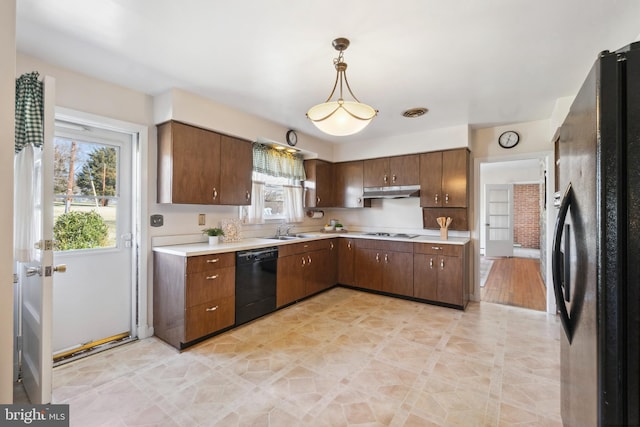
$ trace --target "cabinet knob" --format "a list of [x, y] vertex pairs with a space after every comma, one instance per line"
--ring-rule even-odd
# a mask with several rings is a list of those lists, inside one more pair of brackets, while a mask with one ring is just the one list
[[218, 195], [217, 189], [214, 186], [212, 194], [213, 200], [216, 200]]
[[434, 198], [435, 202], [435, 204], [438, 204], [439, 202], [439, 195], [436, 193]]
[[216, 274], [211, 276], [206, 276], [206, 280], [214, 280], [218, 278], [219, 276], [220, 275]]
[[214, 307], [210, 307], [206, 308], [206, 312], [212, 312], [217, 310], [218, 308], [218, 306], [212, 306]]
[[445, 195], [445, 203], [448, 203], [449, 201], [449, 196], [447, 192]]
[[362, 203], [362, 197], [361, 199], [360, 197], [356, 199], [358, 205]]

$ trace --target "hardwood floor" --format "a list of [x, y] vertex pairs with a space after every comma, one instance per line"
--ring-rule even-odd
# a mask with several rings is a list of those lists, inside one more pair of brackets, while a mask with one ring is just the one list
[[502, 258], [493, 260], [493, 264], [486, 281], [485, 286], [481, 288], [481, 301], [510, 305], [542, 311], [546, 311], [546, 290], [540, 272], [539, 260], [528, 258]]

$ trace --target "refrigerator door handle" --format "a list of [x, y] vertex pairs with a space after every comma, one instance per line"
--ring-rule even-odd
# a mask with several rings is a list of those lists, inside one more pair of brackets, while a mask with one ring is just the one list
[[[555, 298], [562, 325], [569, 342], [572, 342], [572, 327], [565, 300], [568, 302], [570, 297], [570, 271], [569, 273], [570, 266], [569, 249], [570, 245], [569, 226], [565, 226], [566, 217], [570, 205], [572, 201], [572, 187], [570, 182], [561, 201], [558, 215], [555, 226], [552, 253], [552, 272]], [[560, 250], [564, 230], [566, 230], [564, 252]], [[563, 295], [562, 288], [565, 287], [565, 295]]]

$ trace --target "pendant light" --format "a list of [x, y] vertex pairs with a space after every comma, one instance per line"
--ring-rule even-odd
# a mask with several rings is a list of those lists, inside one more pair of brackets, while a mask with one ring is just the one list
[[[376, 116], [378, 111], [366, 104], [360, 103], [351, 90], [347, 79], [346, 72], [347, 65], [344, 61], [344, 52], [348, 47], [350, 43], [348, 39], [344, 38], [338, 38], [332, 41], [333, 47], [340, 52], [337, 58], [334, 59], [334, 65], [337, 71], [335, 82], [331, 93], [325, 102], [314, 106], [309, 109], [306, 115], [318, 129], [329, 135], [338, 136], [344, 136], [354, 134], [365, 128], [372, 120]], [[346, 101], [343, 97], [343, 86], [344, 84], [353, 101]], [[336, 91], [336, 87], [340, 90], [337, 100], [331, 100]]]

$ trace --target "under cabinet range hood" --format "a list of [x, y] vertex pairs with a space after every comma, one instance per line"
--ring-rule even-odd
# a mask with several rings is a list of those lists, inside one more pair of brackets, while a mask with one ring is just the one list
[[394, 198], [420, 197], [420, 185], [410, 185], [408, 186], [397, 186], [375, 187], [364, 187], [363, 192], [363, 199], [369, 199]]

